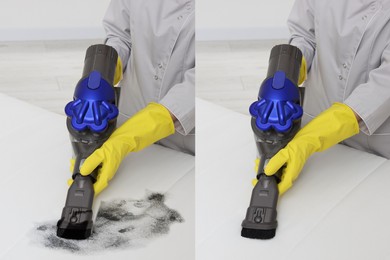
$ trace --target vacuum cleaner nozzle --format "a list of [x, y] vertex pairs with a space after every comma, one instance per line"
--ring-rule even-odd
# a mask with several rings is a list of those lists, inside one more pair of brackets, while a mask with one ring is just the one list
[[264, 239], [269, 239], [274, 237], [277, 226], [277, 213], [276, 208], [279, 195], [277, 180], [282, 174], [282, 168], [273, 176], [266, 176], [264, 172], [266, 162], [271, 159], [274, 155], [286, 146], [299, 130], [303, 111], [301, 105], [301, 94], [297, 86], [302, 58], [302, 52], [296, 47], [291, 45], [285, 44], [275, 46], [271, 51], [267, 76], [259, 89], [258, 100], [250, 105], [251, 124], [255, 137], [256, 144], [260, 161], [257, 174], [258, 181], [253, 190], [249, 207], [245, 218], [242, 223], [242, 229], [241, 236], [249, 238]]
[[65, 206], [63, 209], [61, 217], [57, 224], [57, 236], [62, 238], [73, 239], [86, 239], [91, 235], [93, 223], [92, 219], [93, 217], [92, 208], [94, 193], [92, 177], [77, 175], [73, 183], [69, 189]]
[[[92, 218], [92, 211], [83, 209], [71, 208], [67, 207], [62, 211], [66, 212], [62, 215], [71, 215], [70, 222], [63, 217], [58, 221], [57, 226], [57, 236], [62, 238], [79, 240], [86, 239], [91, 236], [93, 223]], [[78, 219], [87, 219], [79, 224]]]
[[276, 178], [272, 176], [271, 177], [261, 174], [259, 179], [257, 183], [252, 192], [251, 202], [249, 208], [248, 207], [246, 217], [242, 223], [242, 228], [241, 235], [242, 237], [258, 239], [270, 239], [274, 237], [276, 232], [277, 225], [277, 221], [276, 219], [277, 215], [276, 206], [279, 195], [277, 185]]

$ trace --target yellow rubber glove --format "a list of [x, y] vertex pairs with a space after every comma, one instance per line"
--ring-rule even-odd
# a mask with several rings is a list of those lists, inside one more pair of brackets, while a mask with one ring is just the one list
[[299, 77], [298, 81], [298, 85], [302, 85], [305, 80], [306, 80], [307, 76], [307, 65], [306, 60], [302, 54], [302, 59], [300, 69]]
[[[70, 159], [70, 172], [73, 174], [75, 163], [75, 158], [71, 158], [73, 159]], [[71, 178], [67, 180], [68, 187], [69, 185], [70, 187], [73, 182], [73, 179]]]
[[324, 111], [316, 117], [300, 130], [292, 140], [288, 143], [286, 147], [278, 152], [275, 156], [271, 158], [265, 168], [265, 174], [270, 176], [276, 173], [282, 166], [286, 165], [281, 178], [281, 182], [278, 184], [279, 192], [281, 195], [292, 186], [293, 181], [297, 178], [303, 167], [306, 161], [313, 153], [322, 151], [358, 133], [359, 133], [358, 121], [352, 109], [344, 104], [338, 103], [334, 103], [330, 108]]
[[[258, 169], [260, 164], [260, 158], [256, 158], [255, 161], [255, 165], [254, 169], [257, 176]], [[258, 180], [259, 179], [255, 178], [253, 179], [252, 180], [252, 185], [255, 186], [257, 184]]]
[[175, 132], [173, 121], [169, 111], [165, 107], [160, 104], [154, 103], [150, 103], [147, 107], [140, 111], [125, 122], [122, 126], [115, 130], [106, 142], [86, 159], [80, 169], [80, 173], [85, 176], [90, 174], [96, 167], [101, 166], [98, 173], [97, 180], [94, 185], [95, 195], [99, 194], [108, 184], [116, 172], [121, 162], [128, 153], [138, 151], [154, 143], [155, 142], [168, 136]]
[[118, 57], [115, 71], [114, 78], [114, 86], [115, 86], [121, 81], [123, 77], [123, 73], [122, 62], [119, 56]]

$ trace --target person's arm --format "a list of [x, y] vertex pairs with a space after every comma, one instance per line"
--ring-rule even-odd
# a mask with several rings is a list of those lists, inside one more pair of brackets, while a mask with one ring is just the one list
[[289, 144], [271, 159], [266, 167], [265, 172], [268, 175], [272, 175], [281, 167], [286, 165], [279, 187], [281, 194], [290, 188], [293, 182], [298, 176], [306, 161], [313, 153], [325, 150], [341, 141], [359, 133], [359, 129], [369, 135], [373, 134], [390, 116], [390, 91], [388, 83], [390, 80], [390, 40], [382, 54], [380, 66], [369, 73], [369, 78], [367, 82], [358, 86], [344, 102], [344, 104], [336, 103], [326, 110], [317, 116], [301, 129]]
[[193, 128], [195, 123], [194, 94], [194, 68], [186, 71], [183, 82], [174, 86], [162, 100], [159, 104], [155, 103], [151, 103], [130, 118], [112, 134], [106, 142], [90, 156], [86, 159], [80, 170], [81, 175], [89, 175], [94, 169], [100, 165], [102, 166], [99, 172], [96, 183], [94, 185], [96, 195], [100, 193], [108, 184], [115, 174], [120, 164], [128, 153], [139, 151], [159, 140], [175, 133], [175, 129], [185, 135], [189, 133]]
[[290, 13], [287, 23], [291, 34], [289, 44], [293, 45], [297, 47], [302, 51], [303, 55], [306, 60], [307, 64], [307, 69], [309, 70], [311, 66], [314, 57], [316, 46], [315, 34], [314, 17], [314, 0], [296, 0]]
[[195, 30], [194, 19], [189, 19], [189, 24], [187, 25], [186, 38], [183, 42], [187, 43], [186, 51], [182, 54], [186, 56], [180, 69], [184, 72], [182, 81], [171, 88], [164, 97], [162, 97], [159, 103], [161, 104], [169, 110], [174, 119], [176, 118], [175, 125], [175, 130], [183, 135], [188, 135], [195, 126]]
[[110, 2], [110, 3], [103, 20], [103, 26], [106, 32], [106, 36], [105, 43], [106, 44], [115, 48], [122, 62], [123, 70], [126, 68], [130, 56], [132, 44], [131, 42], [129, 8], [129, 1], [123, 0], [114, 0]]
[[345, 104], [349, 106], [361, 119], [360, 126], [361, 131], [362, 131], [368, 135], [372, 135], [390, 116], [390, 90], [389, 86], [390, 78], [390, 41], [389, 41], [381, 56], [381, 62], [379, 67], [371, 71], [370, 70], [368, 81], [354, 89], [350, 96], [345, 100]]
[[353, 110], [354, 114], [354, 116], [355, 116], [358, 123], [360, 124], [362, 122], [362, 118], [351, 108]]
[[160, 102], [163, 106], [167, 108], [173, 117], [175, 123], [175, 127], [176, 131], [183, 135], [187, 135], [195, 126], [195, 68], [191, 68], [185, 72], [183, 82], [177, 84], [170, 89]]
[[[108, 184], [115, 174], [121, 162], [128, 153], [139, 151], [159, 140], [173, 134], [177, 131], [185, 135], [189, 133], [194, 127], [195, 115], [194, 87], [195, 81], [195, 56], [194, 29], [193, 20], [191, 20], [190, 29], [187, 33], [188, 38], [182, 42], [188, 45], [183, 54], [185, 57], [182, 64], [178, 64], [176, 69], [183, 77], [181, 82], [173, 86], [163, 97], [159, 97], [159, 103], [150, 102], [144, 109], [139, 111], [118, 128], [114, 132], [105, 143], [90, 156], [85, 161], [80, 170], [81, 175], [89, 175], [96, 167], [101, 166], [95, 185], [94, 183], [95, 194], [99, 194]], [[116, 3], [112, 2], [105, 19], [105, 23], [109, 26], [106, 43], [116, 48], [125, 66], [130, 54], [131, 43], [126, 35], [130, 38], [128, 24], [121, 19], [117, 21], [114, 16], [121, 14], [125, 16], [129, 13], [125, 11], [125, 5], [126, 1], [118, 0]]]

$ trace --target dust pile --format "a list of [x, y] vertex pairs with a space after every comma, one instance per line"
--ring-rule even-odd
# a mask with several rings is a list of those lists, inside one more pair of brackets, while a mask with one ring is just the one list
[[57, 249], [83, 254], [89, 254], [108, 249], [120, 249], [141, 247], [146, 246], [148, 242], [169, 232], [170, 225], [177, 222], [180, 223], [184, 221], [180, 214], [175, 210], [168, 208], [165, 204], [165, 195], [160, 193], [148, 193], [145, 198], [140, 200], [128, 199], [120, 199], [109, 201], [103, 201], [97, 214], [92, 235], [87, 240], [73, 240], [63, 239], [56, 236], [56, 221], [47, 222], [38, 224], [31, 233], [33, 243], [42, 245], [48, 248]]

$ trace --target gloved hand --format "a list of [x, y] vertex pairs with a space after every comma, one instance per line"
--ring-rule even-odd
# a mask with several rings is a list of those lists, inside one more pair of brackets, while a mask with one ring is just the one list
[[324, 111], [316, 117], [300, 130], [292, 140], [288, 143], [286, 147], [278, 152], [275, 156], [271, 158], [265, 168], [265, 174], [269, 176], [275, 174], [282, 166], [286, 165], [281, 178], [281, 182], [278, 184], [279, 192], [281, 195], [292, 186], [293, 181], [297, 178], [303, 167], [307, 159], [315, 152], [323, 151], [336, 144], [358, 133], [359, 129], [358, 121], [352, 109], [346, 105], [341, 103], [334, 103], [330, 108]]
[[128, 153], [138, 151], [174, 133], [174, 124], [170, 113], [165, 107], [160, 104], [154, 103], [150, 103], [149, 105], [129, 119], [120, 127], [116, 129], [106, 142], [86, 159], [80, 169], [80, 173], [85, 176], [90, 174], [96, 167], [101, 166], [96, 181], [94, 185], [95, 195], [99, 194], [108, 184], [116, 172], [121, 162]]

